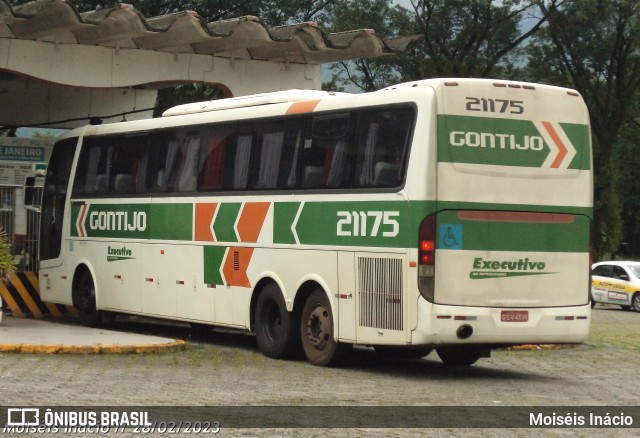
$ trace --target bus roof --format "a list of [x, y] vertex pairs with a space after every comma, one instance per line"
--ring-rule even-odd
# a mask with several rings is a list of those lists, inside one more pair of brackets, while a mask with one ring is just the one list
[[331, 96], [346, 95], [351, 93], [343, 93], [312, 90], [293, 89], [289, 90], [250, 95], [231, 98], [214, 100], [181, 105], [168, 109], [163, 113], [163, 117], [215, 111], [238, 108], [300, 101], [317, 100]]

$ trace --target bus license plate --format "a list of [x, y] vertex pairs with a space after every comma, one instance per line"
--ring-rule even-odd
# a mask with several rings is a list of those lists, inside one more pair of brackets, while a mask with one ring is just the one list
[[511, 310], [509, 311], [501, 311], [501, 322], [528, 322], [528, 311], [519, 311]]

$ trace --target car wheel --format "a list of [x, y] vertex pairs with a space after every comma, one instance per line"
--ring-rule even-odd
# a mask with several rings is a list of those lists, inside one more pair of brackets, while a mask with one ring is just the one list
[[632, 300], [632, 309], [637, 312], [640, 312], [640, 292], [636, 292], [633, 297]]

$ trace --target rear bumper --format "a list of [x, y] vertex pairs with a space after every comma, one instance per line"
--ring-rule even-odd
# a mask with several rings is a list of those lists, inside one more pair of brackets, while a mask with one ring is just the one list
[[[589, 304], [574, 307], [513, 309], [432, 305], [420, 298], [418, 308], [418, 324], [411, 337], [413, 345], [428, 344], [434, 345], [457, 344], [513, 345], [532, 343], [582, 343], [588, 339], [591, 316], [591, 308]], [[506, 310], [526, 311], [526, 320], [505, 321], [502, 312]], [[522, 312], [517, 315], [523, 316]]]

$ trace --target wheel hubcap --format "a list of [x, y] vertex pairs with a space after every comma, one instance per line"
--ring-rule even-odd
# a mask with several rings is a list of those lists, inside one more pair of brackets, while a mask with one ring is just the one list
[[307, 323], [307, 335], [310, 343], [320, 350], [324, 348], [330, 337], [330, 333], [327, 331], [330, 327], [329, 315], [326, 309], [322, 306], [318, 306], [310, 313]]

